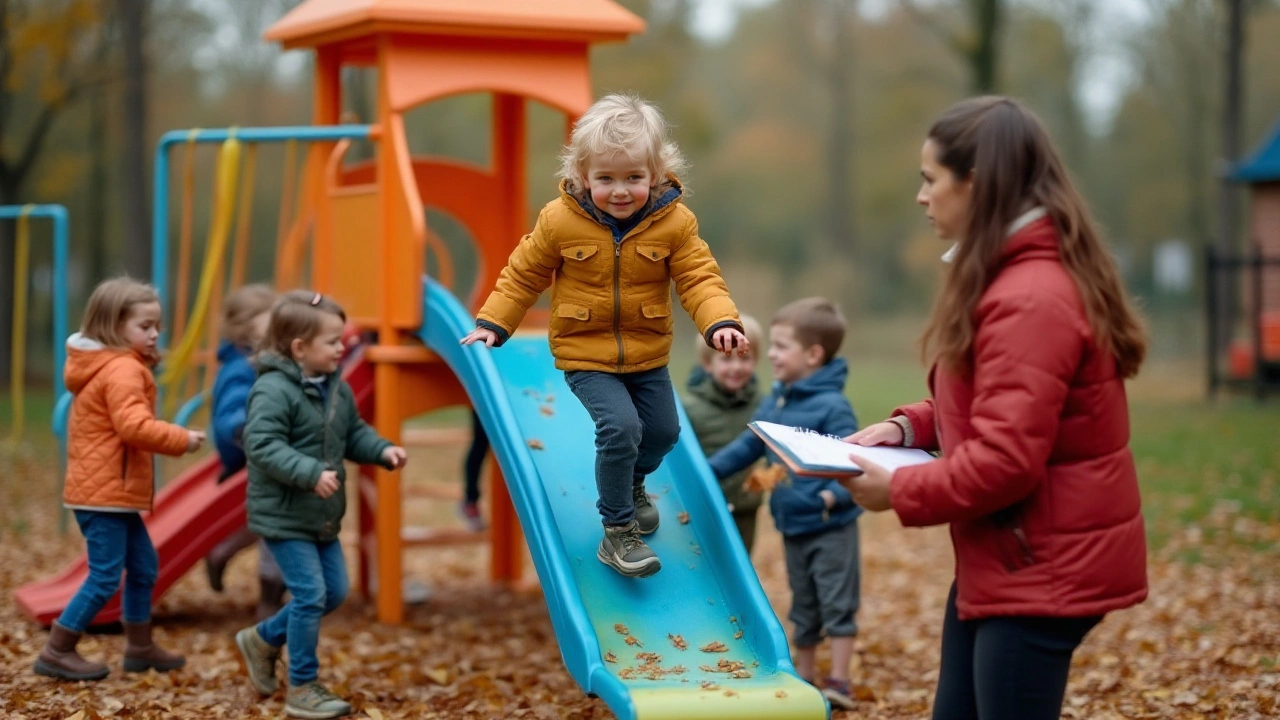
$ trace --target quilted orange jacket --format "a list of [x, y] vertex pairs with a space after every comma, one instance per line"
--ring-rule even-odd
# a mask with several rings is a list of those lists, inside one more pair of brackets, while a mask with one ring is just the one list
[[187, 450], [188, 434], [183, 427], [154, 419], [156, 387], [150, 366], [134, 351], [107, 347], [78, 333], [67, 340], [68, 358], [64, 373], [65, 384], [74, 395], [68, 427], [68, 461], [63, 500], [68, 508], [79, 509], [127, 511], [151, 510], [153, 497], [153, 452], [179, 456]]
[[740, 328], [738, 312], [707, 244], [699, 235], [697, 219], [678, 197], [655, 209], [617, 241], [610, 228], [591, 216], [562, 183], [560, 196], [543, 207], [533, 231], [521, 240], [476, 318], [511, 335], [542, 292], [551, 286], [550, 346], [558, 369], [568, 371], [639, 372], [667, 365], [672, 342], [673, 316], [671, 289], [673, 282], [680, 302], [703, 336], [724, 323]]

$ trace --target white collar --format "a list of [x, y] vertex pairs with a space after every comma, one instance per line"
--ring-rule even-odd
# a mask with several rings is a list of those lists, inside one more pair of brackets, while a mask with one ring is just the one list
[[[1017, 217], [1009, 226], [1006, 232], [1006, 237], [1010, 237], [1048, 214], [1047, 210], [1042, 206], [1037, 206]], [[951, 263], [958, 252], [959, 246], [958, 242], [952, 245], [940, 258], [945, 263]]]

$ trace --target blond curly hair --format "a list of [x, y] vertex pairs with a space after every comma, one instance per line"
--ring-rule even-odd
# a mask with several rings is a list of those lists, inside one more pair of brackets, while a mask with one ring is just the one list
[[610, 94], [595, 102], [574, 124], [569, 143], [560, 154], [561, 166], [556, 176], [564, 179], [571, 194], [583, 194], [588, 184], [585, 176], [588, 161], [593, 157], [621, 152], [635, 159], [644, 159], [656, 186], [663, 184], [669, 176], [679, 176], [688, 166], [679, 148], [669, 137], [669, 125], [657, 107], [633, 94]]

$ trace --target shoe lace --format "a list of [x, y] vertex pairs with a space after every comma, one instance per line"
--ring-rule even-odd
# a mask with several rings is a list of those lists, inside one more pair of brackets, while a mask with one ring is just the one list
[[633, 497], [634, 503], [637, 507], [650, 505], [650, 501], [644, 486], [633, 486]]
[[306, 685], [304, 689], [304, 696], [309, 702], [320, 703], [336, 700], [342, 700], [338, 696], [327, 688], [317, 682], [313, 682]]
[[644, 545], [637, 532], [634, 529], [623, 533], [618, 536], [618, 540], [623, 550], [624, 555], [628, 554], [634, 550]]

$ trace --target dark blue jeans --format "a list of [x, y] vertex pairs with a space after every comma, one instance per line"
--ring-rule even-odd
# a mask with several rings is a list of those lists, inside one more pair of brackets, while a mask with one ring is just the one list
[[566, 383], [586, 408], [596, 427], [596, 481], [599, 498], [597, 506], [605, 525], [626, 525], [634, 519], [635, 509], [632, 488], [642, 484], [646, 476], [654, 472], [678, 441], [680, 430], [673, 389], [667, 367], [642, 372], [621, 374], [586, 371], [566, 372]]
[[291, 595], [291, 600], [275, 615], [257, 625], [258, 634], [273, 647], [288, 646], [290, 685], [298, 686], [317, 679], [319, 666], [316, 650], [318, 643], [321, 618], [337, 609], [347, 597], [349, 584], [343, 553], [339, 541], [320, 543], [302, 540], [267, 540], [267, 545], [280, 567], [284, 582]]
[[89, 575], [56, 622], [74, 632], [83, 632], [98, 613], [120, 588], [122, 570], [125, 574], [122, 604], [122, 620], [127, 623], [140, 623], [148, 621], [151, 615], [152, 591], [158, 575], [158, 556], [138, 512], [118, 512], [75, 510], [74, 515], [86, 541]]

